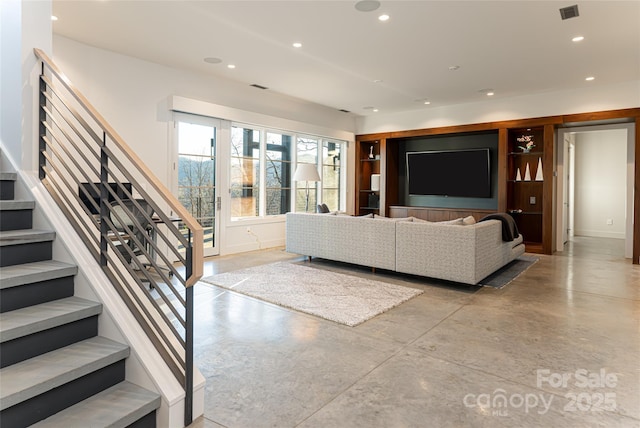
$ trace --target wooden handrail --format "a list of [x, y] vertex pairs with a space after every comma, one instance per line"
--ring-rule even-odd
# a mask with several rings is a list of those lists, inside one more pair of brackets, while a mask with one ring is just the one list
[[84, 96], [77, 90], [66, 76], [41, 49], [35, 48], [34, 53], [40, 60], [44, 62], [51, 71], [76, 100], [84, 106], [87, 112], [91, 116], [129, 161], [133, 163], [147, 182], [157, 191], [168, 205], [191, 231], [193, 239], [192, 258], [193, 269], [191, 275], [185, 279], [185, 285], [190, 288], [203, 276], [203, 242], [204, 232], [202, 227], [197, 221], [182, 205], [163, 183], [161, 183], [144, 163], [131, 149], [111, 126]]

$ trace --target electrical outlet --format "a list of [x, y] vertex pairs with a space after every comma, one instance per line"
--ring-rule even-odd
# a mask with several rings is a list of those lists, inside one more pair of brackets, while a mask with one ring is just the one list
[[535, 205], [536, 203], [536, 197], [534, 196], [532, 196], [529, 198], [529, 202], [531, 205]]
[[249, 227], [247, 227], [246, 230], [247, 233], [251, 233], [251, 228]]
[[613, 219], [609, 218], [608, 220], [607, 218], [606, 224], [609, 225], [613, 225]]

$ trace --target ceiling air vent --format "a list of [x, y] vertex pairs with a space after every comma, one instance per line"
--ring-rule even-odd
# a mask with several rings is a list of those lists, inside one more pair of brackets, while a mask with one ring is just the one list
[[571, 18], [578, 17], [579, 15], [578, 6], [576, 5], [572, 5], [574, 6], [571, 6], [559, 9], [561, 16], [562, 20], [570, 19]]
[[351, 111], [344, 109], [339, 109], [339, 111], [344, 113], [348, 113]]
[[268, 89], [267, 87], [257, 84], [251, 84], [250, 86], [260, 89], [264, 90]]

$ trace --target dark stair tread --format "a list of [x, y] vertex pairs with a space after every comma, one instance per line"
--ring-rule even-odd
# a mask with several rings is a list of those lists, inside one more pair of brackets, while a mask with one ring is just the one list
[[122, 344], [103, 337], [94, 337], [1, 369], [0, 374], [2, 381], [2, 387], [0, 391], [0, 411], [27, 400], [126, 358], [129, 356], [129, 347]]
[[0, 246], [16, 245], [41, 242], [52, 241], [55, 239], [55, 232], [49, 230], [27, 229], [19, 229], [21, 230], [0, 231]]
[[17, 179], [17, 173], [13, 172], [0, 172], [0, 181], [16, 181]]
[[0, 267], [0, 276], [2, 280], [0, 283], [0, 289], [4, 289], [16, 286], [76, 275], [78, 270], [78, 266], [58, 261], [48, 260], [4, 267]]
[[102, 304], [73, 296], [66, 298], [18, 309], [0, 314], [0, 342], [4, 342], [75, 321], [99, 314], [102, 310]]
[[35, 202], [26, 200], [0, 200], [0, 211], [7, 210], [31, 210], [35, 208]]
[[31, 426], [34, 427], [61, 427], [102, 426], [106, 427], [119, 426], [126, 427], [149, 413], [159, 408], [161, 399], [159, 394], [149, 391], [129, 382], [124, 381], [50, 417]]

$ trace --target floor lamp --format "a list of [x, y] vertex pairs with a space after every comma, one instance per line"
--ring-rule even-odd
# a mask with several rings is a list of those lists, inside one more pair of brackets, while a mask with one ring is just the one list
[[316, 182], [320, 181], [320, 177], [317, 169], [315, 165], [311, 164], [298, 164], [298, 165], [293, 177], [293, 180], [297, 182], [306, 181], [306, 199], [305, 212], [308, 212], [309, 198], [309, 182]]

